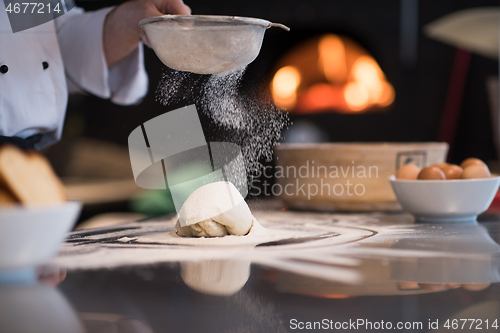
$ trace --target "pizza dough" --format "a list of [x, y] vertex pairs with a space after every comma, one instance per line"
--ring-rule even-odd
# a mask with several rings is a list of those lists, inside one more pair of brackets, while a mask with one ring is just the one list
[[191, 194], [182, 207], [178, 214], [179, 218], [175, 228], [179, 236], [188, 237], [221, 237], [229, 234], [234, 235], [246, 235], [252, 227], [255, 218], [253, 216], [248, 206], [239, 192], [233, 184], [225, 181], [221, 181], [205, 185], [199, 188]]

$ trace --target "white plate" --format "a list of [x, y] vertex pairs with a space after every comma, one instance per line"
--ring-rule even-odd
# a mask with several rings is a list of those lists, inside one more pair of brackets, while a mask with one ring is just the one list
[[500, 177], [495, 177], [480, 179], [438, 180], [399, 180], [392, 176], [389, 179], [396, 196], [403, 209], [409, 212], [415, 216], [417, 220], [431, 222], [464, 222], [475, 221], [478, 215], [487, 210], [494, 198], [498, 190], [500, 183]]
[[33, 266], [47, 262], [56, 254], [60, 244], [64, 241], [67, 233], [71, 230], [79, 215], [81, 207], [81, 203], [74, 201], [69, 201], [59, 205], [40, 207], [26, 207], [20, 206], [0, 208], [0, 271], [13, 270]]

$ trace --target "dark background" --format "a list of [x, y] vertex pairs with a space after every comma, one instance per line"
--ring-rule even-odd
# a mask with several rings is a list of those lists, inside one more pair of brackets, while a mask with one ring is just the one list
[[[287, 33], [279, 29], [269, 29], [266, 33], [260, 55], [247, 69], [243, 79], [243, 86], [256, 86], [267, 87], [275, 64], [284, 53], [298, 43], [310, 37], [329, 32], [342, 34], [353, 38], [369, 51], [377, 61], [396, 91], [396, 99], [392, 106], [384, 112], [351, 115], [330, 113], [304, 116], [291, 116], [293, 122], [307, 118], [329, 134], [331, 141], [436, 141], [456, 48], [427, 38], [422, 31], [423, 26], [449, 13], [468, 8], [499, 5], [497, 0], [462, 0], [418, 1], [419, 32], [417, 60], [413, 67], [404, 66], [400, 54], [400, 24], [401, 1], [396, 0], [304, 1], [292, 1], [256, 0], [244, 2], [215, 0], [211, 1], [185, 0], [194, 14], [238, 15], [262, 18], [288, 25], [292, 30]], [[126, 146], [129, 133], [140, 124], [178, 106], [164, 106], [155, 100], [155, 92], [165, 67], [150, 49], [145, 48], [146, 67], [150, 80], [150, 88], [147, 96], [141, 104], [128, 107], [117, 106], [108, 101], [89, 96], [74, 96], [70, 98], [64, 137], [69, 138], [82, 135], [116, 143]], [[498, 75], [498, 62], [473, 53], [462, 103], [460, 120], [454, 148], [450, 158], [450, 162], [458, 162], [469, 156], [475, 156], [488, 161], [497, 159], [492, 136], [490, 108], [486, 87], [487, 76]], [[76, 1], [78, 6], [91, 10], [120, 3], [113, 1]]]

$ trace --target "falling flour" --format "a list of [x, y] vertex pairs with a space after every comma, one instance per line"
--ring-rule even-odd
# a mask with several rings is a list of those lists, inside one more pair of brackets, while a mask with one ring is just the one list
[[198, 110], [210, 118], [215, 128], [210, 128], [204, 133], [209, 137], [207, 141], [233, 142], [240, 146], [245, 161], [247, 174], [251, 176], [260, 170], [262, 160], [271, 161], [273, 149], [280, 139], [281, 131], [289, 125], [289, 119], [286, 113], [281, 112], [265, 95], [255, 89], [242, 90], [241, 81], [246, 68], [243, 68], [217, 75], [200, 75], [170, 70], [164, 74], [157, 90], [157, 99], [165, 106], [191, 103], [195, 103]]
[[[240, 147], [245, 162], [246, 174], [249, 179], [261, 169], [261, 159], [271, 160], [274, 146], [278, 143], [282, 130], [289, 122], [286, 114], [279, 111], [272, 103], [253, 91], [244, 93], [241, 88], [241, 81], [246, 68], [243, 68], [217, 75], [198, 75], [186, 72], [170, 71], [164, 75], [157, 90], [159, 101], [166, 106], [181, 103], [195, 103], [198, 111], [209, 117], [216, 128], [205, 129], [205, 135], [208, 135], [207, 141], [212, 142], [222, 141], [235, 143]], [[179, 221], [176, 226], [177, 235], [188, 237], [208, 237], [229, 235], [244, 235], [248, 234], [255, 220], [241, 195], [239, 204], [234, 202], [236, 197], [224, 200], [224, 193], [232, 193], [223, 182], [208, 184], [191, 194], [179, 213]], [[235, 193], [239, 195], [238, 190], [230, 183], [226, 183], [233, 187]]]

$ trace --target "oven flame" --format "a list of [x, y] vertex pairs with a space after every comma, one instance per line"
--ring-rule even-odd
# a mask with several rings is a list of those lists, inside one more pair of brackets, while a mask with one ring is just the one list
[[344, 44], [338, 36], [329, 34], [321, 38], [318, 45], [319, 57], [318, 65], [320, 69], [325, 75], [329, 82], [344, 82], [347, 75], [347, 70]]
[[327, 34], [304, 43], [298, 46], [281, 60], [282, 67], [277, 70], [271, 82], [271, 91], [275, 104], [279, 107], [299, 113], [313, 113], [333, 110], [338, 112], [351, 113], [358, 113], [386, 107], [393, 103], [395, 96], [394, 88], [387, 80], [383, 72], [374, 58], [358, 44], [346, 37], [331, 34]]
[[344, 98], [347, 105], [352, 111], [356, 112], [360, 111], [364, 109], [368, 106], [370, 99], [370, 92], [364, 84], [357, 82], [349, 82], [344, 88]]
[[300, 84], [301, 78], [300, 72], [293, 66], [287, 66], [278, 70], [273, 78], [272, 85], [273, 97], [277, 105], [281, 105], [281, 107], [286, 108], [292, 107], [296, 104], [297, 90]]

